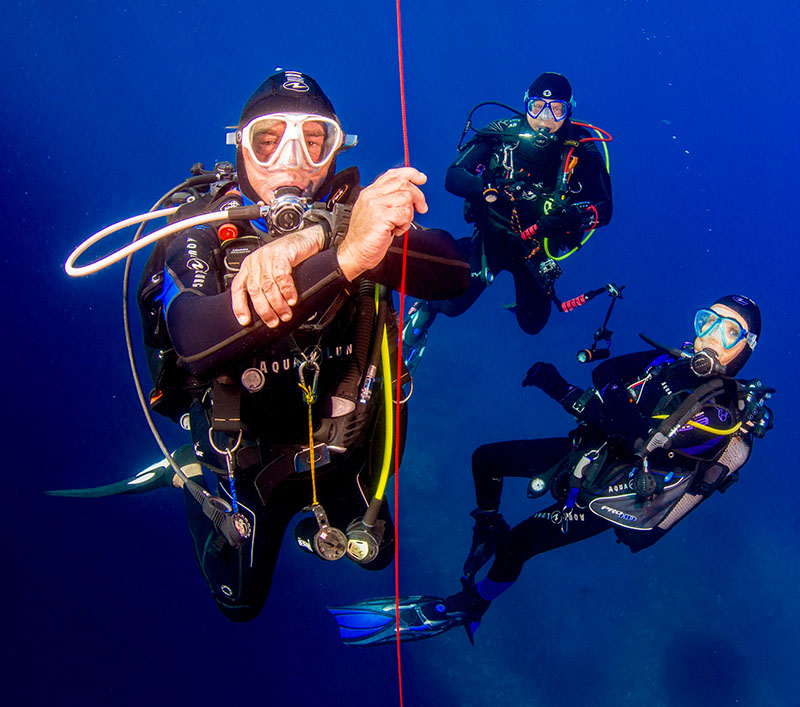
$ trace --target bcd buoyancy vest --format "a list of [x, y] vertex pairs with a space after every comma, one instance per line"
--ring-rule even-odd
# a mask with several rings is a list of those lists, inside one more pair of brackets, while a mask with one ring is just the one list
[[[290, 375], [294, 382], [287, 385], [291, 395], [301, 397], [296, 378], [297, 365], [310, 341], [320, 342], [324, 332], [339, 329], [342, 323], [349, 333], [346, 357], [330, 366], [322, 365], [340, 376], [315, 407], [314, 439], [320, 450], [326, 448], [338, 453], [359, 448], [377, 413], [381, 395], [370, 395], [373, 383], [377, 392], [384, 378], [375, 372], [380, 366], [380, 344], [383, 325], [387, 327], [390, 358], [396, 363], [396, 324], [389, 290], [362, 278], [352, 296], [343, 293], [313, 319], [299, 326], [293, 335], [287, 337]], [[158, 243], [146, 266], [139, 290], [139, 302], [149, 362], [155, 388], [150, 397], [151, 408], [192, 430], [196, 451], [205, 464], [218, 473], [225, 473], [223, 458], [213, 450], [231, 447], [249, 410], [262, 404], [266, 398], [257, 394], [264, 383], [263, 366], [247, 366], [217, 377], [212, 381], [194, 379], [181, 367], [166, 330], [162, 300], [164, 261], [169, 238]], [[227, 289], [245, 257], [263, 244], [266, 235], [248, 222], [234, 223], [235, 238], [223, 238], [224, 225], [217, 230], [220, 241], [217, 268]], [[359, 192], [357, 171], [353, 168], [335, 176], [328, 201], [313, 206], [332, 214], [330, 245], [336, 245], [346, 233], [353, 204]], [[229, 206], [228, 201], [241, 199], [232, 180], [226, 187], [190, 201], [175, 215], [177, 219]], [[258, 430], [245, 430], [245, 440], [237, 454], [237, 465], [245, 467], [257, 462], [259, 445]], [[256, 485], [264, 500], [272, 484], [269, 473]], [[278, 443], [282, 453], [295, 452], [302, 445]], [[215, 443], [209, 446], [209, 429], [213, 426]], [[291, 426], [302, 439], [302, 424]], [[281, 414], [272, 404], [270, 414]], [[223, 420], [235, 421], [232, 427]]]
[[[738, 477], [737, 470], [748, 457], [750, 446], [749, 436], [739, 432], [738, 422], [742, 419], [741, 386], [732, 380], [712, 379], [695, 388], [671, 389], [670, 383], [679, 383], [681, 376], [670, 380], [669, 372], [680, 371], [680, 364], [672, 364], [650, 372], [629, 386], [630, 391], [647, 379], [658, 402], [651, 409], [654, 420], [662, 419], [661, 424], [652, 430], [648, 440], [639, 439], [637, 455], [626, 449], [619, 449], [608, 437], [580, 428], [574, 433], [575, 449], [537, 482], [540, 489], [546, 484], [557, 498], [567, 499], [571, 487], [577, 490], [576, 503], [618, 527], [636, 532], [661, 528], [658, 538], [679, 520], [678, 511], [688, 512], [687, 498], [705, 498], [716, 490], [725, 490]], [[678, 445], [657, 436], [667, 423], [672, 434], [692, 432], [700, 407], [714, 415], [713, 424], [704, 424], [705, 438], [718, 443], [712, 448], [689, 446], [685, 439]], [[639, 478], [644, 464], [651, 484], [644, 493]], [[631, 535], [618, 533], [624, 543]], [[655, 438], [656, 442], [647, 447], [648, 442]]]
[[[166, 252], [177, 235], [158, 240], [144, 268], [137, 294], [137, 299], [141, 317], [144, 343], [153, 386], [150, 396], [151, 409], [187, 427], [186, 416], [192, 399], [193, 391], [207, 386], [205, 382], [194, 380], [180, 364], [167, 331], [164, 313], [164, 277]], [[215, 229], [219, 238], [218, 267], [225, 288], [229, 287], [244, 258], [263, 244], [266, 234], [254, 228], [250, 222], [234, 222], [220, 225]], [[201, 188], [174, 194], [171, 203], [181, 205], [179, 211], [169, 218], [171, 222], [241, 204], [242, 198], [238, 191], [235, 173], [229, 172], [219, 181]], [[358, 192], [358, 172], [353, 168], [342, 172], [335, 177], [328, 202], [313, 205], [319, 210], [326, 210], [332, 214], [332, 244], [338, 242], [346, 232], [353, 203]]]
[[[610, 461], [605, 469], [581, 489], [590, 510], [619, 527], [634, 531], [651, 531], [661, 526], [669, 516], [673, 516], [664, 532], [677, 523], [676, 509], [685, 498], [694, 496], [702, 489], [703, 498], [720, 488], [725, 489], [736, 477], [731, 475], [738, 467], [725, 467], [720, 461], [726, 454], [741, 465], [747, 457], [734, 452], [741, 449], [742, 444], [749, 444], [738, 431], [741, 418], [738, 392], [741, 388], [732, 381], [711, 380], [694, 390], [673, 391], [663, 396], [653, 411], [654, 419], [667, 418], [645, 441], [641, 440], [637, 447], [640, 451], [634, 462]], [[667, 421], [670, 425], [670, 434], [692, 435], [694, 423], [703, 425], [701, 434], [707, 436], [702, 444], [678, 444], [664, 438]], [[715, 400], [731, 397], [730, 404], [718, 405]], [[705, 414], [715, 419], [699, 418], [701, 405]], [[647, 483], [642, 482], [642, 473], [647, 473]]]
[[514, 118], [495, 122], [490, 126], [497, 134], [482, 134], [480, 139], [489, 139], [491, 146], [491, 155], [485, 167], [487, 187], [496, 189], [497, 197], [494, 201], [481, 200], [477, 203], [465, 201], [465, 219], [469, 222], [475, 222], [481, 228], [487, 227], [516, 234], [535, 223], [545, 212], [547, 201], [562, 196], [556, 192], [561, 186], [559, 176], [566, 168], [568, 156], [579, 144], [570, 137], [556, 142], [546, 148], [526, 151], [520, 132], [525, 127], [520, 118]]

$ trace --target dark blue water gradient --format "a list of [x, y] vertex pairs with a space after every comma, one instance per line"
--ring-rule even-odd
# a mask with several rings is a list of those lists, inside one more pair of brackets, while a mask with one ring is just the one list
[[[5, 690], [14, 705], [263, 704], [397, 704], [394, 651], [343, 648], [325, 606], [393, 592], [392, 572], [371, 575], [346, 562], [324, 564], [285, 543], [267, 608], [259, 619], [245, 626], [228, 624], [217, 612], [194, 564], [179, 494], [170, 492], [84, 503], [41, 497], [42, 489], [105, 483], [129, 474], [158, 458], [135, 401], [122, 345], [119, 266], [79, 282], [66, 278], [61, 266], [72, 247], [99, 227], [147, 209], [194, 164], [232, 157], [223, 137], [249, 93], [276, 65], [301, 69], [316, 77], [333, 99], [346, 130], [359, 134], [362, 144], [340, 163], [360, 165], [365, 181], [402, 161], [393, 3], [274, 5], [239, 2], [7, 2], [0, 30], [2, 106], [3, 267], [6, 473]], [[459, 201], [443, 190], [443, 175], [471, 106], [487, 98], [519, 105], [526, 86], [541, 70], [560, 70], [573, 80], [579, 117], [611, 131], [615, 218], [567, 266], [558, 290], [564, 298], [612, 280], [629, 285], [612, 325], [616, 353], [639, 347], [638, 330], [674, 344], [688, 337], [695, 308], [737, 289], [761, 303], [765, 335], [745, 372], [778, 387], [775, 430], [757, 448], [739, 484], [689, 519], [653, 549], [635, 557], [605, 536], [530, 562], [518, 584], [491, 607], [472, 649], [461, 631], [403, 649], [407, 705], [791, 705], [800, 686], [793, 666], [798, 640], [795, 452], [798, 440], [790, 407], [798, 394], [794, 192], [797, 148], [794, 35], [798, 10], [788, 3], [730, 3], [710, 11], [688, 2], [466, 2], [403, 3], [411, 159], [429, 175], [427, 223], [467, 236]], [[451, 593], [469, 542], [473, 501], [468, 458], [484, 442], [564, 433], [570, 422], [550, 400], [518, 385], [528, 365], [538, 359], [556, 362], [568, 378], [585, 385], [589, 372], [573, 361], [604, 315], [605, 302], [559, 316], [536, 339], [524, 336], [501, 305], [514, 299], [509, 280], [502, 275], [471, 311], [456, 320], [437, 321], [417, 380], [401, 488], [402, 589], [407, 593]], [[534, 512], [520, 481], [508, 483], [503, 509], [513, 522]], [[182, 436], [163, 425], [171, 444]]]

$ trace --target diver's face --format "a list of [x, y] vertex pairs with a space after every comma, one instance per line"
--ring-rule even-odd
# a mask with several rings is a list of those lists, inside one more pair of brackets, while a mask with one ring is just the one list
[[295, 119], [289, 128], [288, 115], [279, 114], [274, 117], [266, 116], [251, 122], [248, 144], [258, 162], [265, 167], [273, 163], [289, 165], [294, 167], [299, 166], [317, 165], [325, 161], [327, 140], [326, 124], [322, 119], [314, 120], [312, 116], [304, 116], [301, 120]]
[[[716, 326], [708, 335], [701, 337], [696, 337], [694, 341], [694, 351], [696, 353], [705, 349], [713, 351], [716, 355], [720, 364], [726, 365], [735, 359], [742, 351], [747, 344], [746, 340], [739, 341], [734, 347], [727, 349], [723, 346], [721, 338], [721, 326]], [[723, 317], [734, 319], [739, 323], [743, 330], [747, 331], [747, 323], [738, 313], [723, 305], [716, 304], [711, 307], [712, 311]]]
[[280, 187], [296, 187], [306, 196], [311, 196], [321, 184], [327, 175], [333, 158], [343, 139], [343, 134], [337, 122], [330, 118], [309, 114], [288, 112], [267, 114], [255, 118], [241, 129], [240, 136], [247, 177], [258, 195], [267, 203], [274, 198], [274, 191]]

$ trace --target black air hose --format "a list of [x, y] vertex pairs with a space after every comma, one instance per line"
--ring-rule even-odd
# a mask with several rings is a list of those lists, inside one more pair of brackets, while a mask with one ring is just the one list
[[725, 383], [719, 378], [715, 378], [700, 386], [690, 394], [676, 410], [660, 423], [658, 427], [644, 445], [642, 451], [645, 456], [655, 449], [665, 447], [676, 429], [687, 421], [691, 419], [705, 400], [723, 389]]
[[[353, 357], [347, 371], [337, 387], [336, 396], [353, 402], [357, 400], [359, 386], [363, 375], [366, 370], [374, 327], [375, 311], [374, 300], [375, 284], [367, 279], [361, 281], [358, 289], [356, 315], [357, 319], [353, 342]], [[379, 332], [376, 336], [380, 336]]]

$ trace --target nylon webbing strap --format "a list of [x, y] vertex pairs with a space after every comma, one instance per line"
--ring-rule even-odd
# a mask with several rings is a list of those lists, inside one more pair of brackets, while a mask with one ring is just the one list
[[336, 203], [333, 209], [334, 222], [332, 232], [332, 244], [337, 245], [343, 241], [346, 235], [352, 213], [353, 205]]
[[213, 431], [227, 434], [236, 437], [241, 431], [240, 409], [241, 405], [241, 384], [228, 376], [222, 376], [213, 380], [213, 390], [212, 425]]

